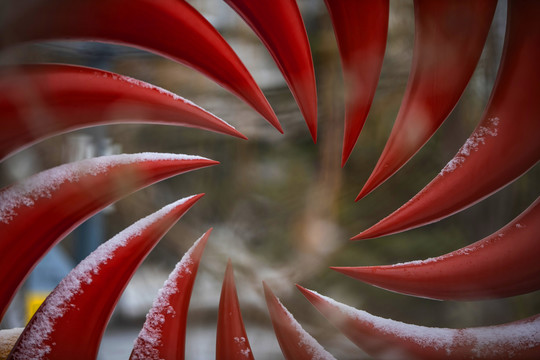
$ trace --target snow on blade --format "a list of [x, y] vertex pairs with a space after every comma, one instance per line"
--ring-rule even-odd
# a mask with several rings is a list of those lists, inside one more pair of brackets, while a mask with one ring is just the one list
[[375, 167], [358, 196], [357, 201], [372, 191], [394, 174], [418, 152], [444, 122], [462, 95], [476, 68], [486, 41], [497, 4], [497, 0], [485, 0], [481, 1], [414, 1], [415, 34], [412, 64], [403, 100], [391, 132], [381, 155]]
[[17, 208], [22, 206], [31, 207], [40, 198], [50, 198], [53, 191], [59, 188], [60, 185], [66, 182], [76, 182], [82, 177], [89, 175], [96, 176], [107, 171], [110, 167], [146, 161], [177, 160], [209, 160], [200, 156], [160, 153], [151, 153], [125, 154], [97, 157], [59, 166], [39, 173], [0, 192], [0, 222], [8, 224], [17, 214]]
[[358, 346], [374, 357], [417, 358], [452, 358], [488, 359], [529, 358], [539, 357], [540, 353], [540, 315], [511, 323], [494, 326], [460, 329], [436, 328], [415, 325], [378, 317], [338, 302], [330, 298], [298, 286], [304, 295], [328, 320]]
[[183, 358], [187, 313], [191, 292], [201, 257], [205, 246], [212, 229], [210, 229], [194, 243], [192, 247], [186, 252], [160, 290], [147, 316], [143, 327], [135, 341], [133, 350], [130, 359], [136, 360], [143, 359], [149, 360], [167, 358]]
[[254, 359], [243, 321], [237, 294], [232, 264], [229, 258], [224, 277], [220, 298], [218, 316], [216, 343], [216, 360], [241, 359], [253, 360]]
[[474, 151], [478, 151], [480, 145], [485, 144], [485, 140], [487, 136], [495, 137], [498, 133], [497, 127], [499, 123], [499, 117], [494, 117], [487, 120], [486, 126], [479, 126], [474, 133], [470, 136], [462, 147], [452, 160], [442, 169], [439, 175], [443, 175], [450, 172], [454, 171], [457, 167], [462, 165], [465, 161], [468, 156]]
[[540, 230], [540, 197], [535, 202], [510, 223], [487, 237], [460, 249], [437, 257], [389, 265], [350, 267], [331, 267], [333, 269], [358, 280], [392, 291], [410, 295], [442, 300], [475, 300], [500, 298], [518, 295], [540, 290], [540, 263], [538, 259], [540, 244], [537, 237]]
[[48, 297], [27, 326], [11, 354], [9, 359], [26, 359], [63, 358], [80, 352], [81, 359], [91, 358], [97, 354], [97, 347], [107, 321], [123, 289], [140, 263], [167, 231], [202, 195], [194, 195], [177, 201], [138, 221], [103, 244], [94, 251], [66, 276]]
[[503, 53], [496, 81], [489, 100], [480, 122], [458, 154], [455, 161], [451, 161], [444, 170], [404, 205], [374, 225], [352, 238], [354, 240], [361, 240], [394, 234], [432, 223], [452, 215], [473, 205], [506, 186], [537, 164], [540, 158], [540, 143], [537, 138], [540, 131], [540, 122], [537, 118], [540, 111], [540, 84], [537, 80], [540, 76], [540, 51], [538, 45], [540, 41], [540, 28], [537, 20], [540, 15], [540, 1], [510, 1], [508, 5], [508, 14], [507, 27]]
[[204, 167], [216, 164], [217, 162], [197, 157], [169, 154], [144, 153], [132, 155], [116, 155], [86, 160], [58, 167], [33, 176], [19, 183], [0, 190], [1, 205], [0, 210], [0, 261], [4, 266], [3, 280], [0, 284], [0, 317], [2, 317], [16, 292], [32, 269], [45, 254], [79, 224], [112, 203], [139, 189], [173, 176]]
[[305, 331], [292, 315], [281, 303], [278, 298], [274, 295], [269, 287], [263, 281], [264, 290], [267, 304], [274, 329], [284, 357], [288, 360], [335, 360], [335, 358], [329, 353], [309, 334]]

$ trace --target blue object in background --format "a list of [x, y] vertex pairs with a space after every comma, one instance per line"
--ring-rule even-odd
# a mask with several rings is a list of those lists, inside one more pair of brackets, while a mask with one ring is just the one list
[[25, 319], [27, 323], [48, 295], [71, 270], [74, 266], [73, 262], [67, 254], [59, 246], [55, 246], [44, 257], [29, 276], [26, 283], [24, 296], [25, 310]]

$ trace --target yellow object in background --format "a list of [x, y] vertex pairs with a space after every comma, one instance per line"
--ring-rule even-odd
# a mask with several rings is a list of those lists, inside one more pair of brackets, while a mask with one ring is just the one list
[[25, 318], [27, 324], [32, 317], [39, 308], [50, 292], [36, 292], [30, 291], [25, 294]]

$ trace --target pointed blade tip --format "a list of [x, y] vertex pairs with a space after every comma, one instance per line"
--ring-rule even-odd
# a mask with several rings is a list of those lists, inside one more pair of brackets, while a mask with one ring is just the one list
[[316, 122], [312, 124], [308, 123], [308, 129], [310, 133], [312, 140], [314, 143], [315, 145], [317, 142], [317, 124]]
[[248, 137], [239, 131], [233, 128], [234, 129], [231, 129], [230, 135], [231, 135], [240, 139], [244, 140], [248, 140]]
[[345, 140], [344, 141], [342, 151], [342, 156], [341, 167], [343, 168], [350, 157], [350, 154], [351, 156], [355, 144], [353, 143], [352, 145], [350, 144]]
[[353, 270], [358, 268], [356, 267], [330, 267], [331, 270], [335, 271], [347, 276], [353, 277], [353, 275], [352, 274], [356, 272]]
[[367, 183], [366, 183], [359, 193], [355, 199], [355, 202], [357, 202], [362, 199], [367, 195], [370, 193], [371, 193], [372, 189], [369, 189], [366, 187]]
[[354, 236], [349, 239], [351, 241], [356, 241], [368, 239], [369, 238], [365, 237], [364, 236], [365, 231], [362, 232]]

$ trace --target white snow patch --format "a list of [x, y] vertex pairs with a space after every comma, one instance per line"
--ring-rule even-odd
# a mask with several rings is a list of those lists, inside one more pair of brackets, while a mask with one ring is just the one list
[[[398, 263], [391, 265], [391, 267], [412, 266], [419, 266], [428, 264], [432, 264], [437, 262], [445, 260], [452, 257], [468, 255], [475, 252], [479, 249], [484, 248], [488, 242], [487, 240], [483, 241], [478, 241], [478, 242], [443, 255], [437, 257], [433, 257], [423, 260], [417, 260], [406, 262]], [[505, 235], [502, 233], [497, 236], [501, 237]]]
[[164, 207], [160, 210], [136, 222], [100, 246], [86, 258], [66, 276], [49, 296], [21, 336], [21, 340], [14, 355], [14, 359], [44, 359], [51, 350], [47, 342], [58, 320], [63, 317], [65, 313], [74, 308], [71, 302], [73, 297], [83, 292], [83, 286], [91, 283], [94, 276], [99, 274], [101, 266], [113, 258], [117, 249], [126, 246], [131, 239], [141, 235], [142, 231], [165, 216], [173, 210], [193, 197], [191, 196], [175, 202]]
[[435, 349], [444, 349], [448, 355], [452, 354], [454, 347], [463, 345], [463, 341], [473, 346], [471, 357], [478, 356], [485, 358], [500, 357], [504, 356], [511, 357], [518, 355], [520, 351], [535, 347], [540, 345], [540, 315], [531, 320], [495, 326], [460, 329], [438, 328], [420, 326], [378, 317], [338, 302], [330, 298], [312, 291], [346, 316], [372, 326], [381, 333], [395, 336], [417, 344], [423, 347], [431, 347]]
[[480, 145], [485, 144], [486, 138], [488, 136], [496, 137], [498, 133], [497, 127], [500, 121], [498, 117], [494, 117], [487, 120], [487, 126], [479, 126], [468, 139], [455, 156], [441, 171], [439, 175], [452, 172], [457, 168], [463, 165], [469, 155], [474, 151], [478, 151]]
[[188, 105], [196, 108], [208, 114], [217, 119], [226, 125], [234, 129], [235, 128], [224, 120], [211, 113], [193, 102], [178, 95], [162, 88], [130, 77], [107, 72], [100, 72], [96, 71], [95, 75], [100, 75], [105, 78], [109, 78], [120, 81], [125, 82], [131, 85], [132, 87], [135, 86], [156, 91], [163, 95], [170, 97], [174, 100], [183, 102]]
[[171, 297], [179, 291], [177, 284], [180, 279], [191, 273], [191, 266], [193, 263], [192, 253], [203, 237], [203, 234], [185, 254], [175, 268], [160, 290], [151, 308], [146, 317], [146, 321], [135, 342], [132, 355], [132, 359], [137, 360], [156, 360], [160, 359], [158, 347], [161, 346], [161, 340], [165, 316], [162, 314], [171, 314], [172, 318], [176, 315], [170, 301]]
[[240, 350], [240, 354], [245, 357], [248, 358], [249, 358], [249, 354], [251, 353], [251, 350], [247, 342], [247, 339], [244, 337], [234, 337], [234, 341], [238, 344], [241, 349]]
[[393, 267], [410, 266], [412, 266], [422, 265], [435, 262], [439, 260], [438, 258], [427, 258], [429, 259], [419, 260], [415, 260], [406, 262], [396, 263], [389, 266]]
[[39, 173], [28, 178], [18, 183], [6, 188], [0, 192], [0, 222], [8, 224], [13, 218], [17, 216], [17, 208], [24, 206], [32, 207], [39, 198], [51, 198], [53, 193], [64, 183], [68, 182], [72, 183], [77, 182], [83, 177], [88, 176], [95, 176], [102, 173], [115, 166], [150, 161], [177, 160], [196, 160], [207, 159], [199, 156], [159, 153], [140, 153], [138, 154], [124, 154], [99, 157], [62, 165]]
[[464, 247], [443, 255], [422, 260], [416, 260], [412, 261], [393, 264], [387, 266], [392, 267], [413, 266], [417, 265], [418, 266], [429, 264], [431, 264], [449, 259], [449, 258], [461, 256], [466, 256], [474, 253], [481, 249], [494, 243], [499, 239], [505, 236], [505, 232], [500, 232], [492, 235], [486, 238]]
[[278, 300], [278, 304], [282, 307], [289, 319], [289, 323], [294, 326], [296, 331], [300, 336], [300, 341], [299, 346], [303, 347], [308, 353], [312, 356], [311, 359], [316, 360], [335, 360], [335, 358], [322, 347], [310, 334], [306, 332], [282, 303]]
[[472, 351], [475, 356], [481, 356], [484, 358], [499, 358], [504, 357], [511, 358], [518, 355], [521, 351], [540, 346], [540, 317], [537, 317], [531, 321], [525, 322], [519, 322], [503, 325], [486, 327], [463, 329], [462, 331], [465, 338], [469, 338], [474, 344]]
[[436, 349], [448, 348], [452, 343], [452, 339], [456, 330], [444, 328], [433, 328], [414, 325], [375, 316], [363, 311], [338, 302], [326, 296], [317, 293], [317, 292], [310, 290], [315, 294], [321, 297], [331, 305], [339, 310], [343, 314], [348, 317], [365, 323], [370, 325], [382, 333], [391, 335], [414, 342], [423, 347], [432, 347]]

